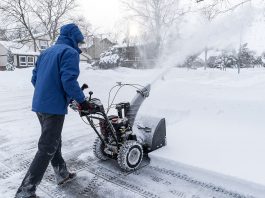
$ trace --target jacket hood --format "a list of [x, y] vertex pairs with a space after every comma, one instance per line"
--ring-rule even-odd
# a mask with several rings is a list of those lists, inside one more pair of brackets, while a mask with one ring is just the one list
[[84, 41], [84, 37], [81, 32], [77, 25], [73, 23], [69, 24], [62, 26], [60, 30], [60, 34], [56, 43], [57, 44], [65, 44], [69, 45], [78, 51], [79, 54], [83, 52], [78, 48], [78, 43], [80, 43]]

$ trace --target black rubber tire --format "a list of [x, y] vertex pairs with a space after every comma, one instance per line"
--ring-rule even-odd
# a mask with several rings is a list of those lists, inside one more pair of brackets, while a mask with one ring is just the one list
[[104, 149], [104, 145], [99, 137], [97, 137], [94, 142], [93, 147], [93, 152], [95, 156], [96, 157], [101, 160], [104, 160], [105, 161], [109, 159], [110, 158], [106, 155], [108, 154], [105, 154]]
[[[143, 149], [142, 147], [137, 141], [133, 140], [129, 140], [125, 142], [120, 148], [117, 158], [118, 163], [121, 168], [122, 169], [126, 171], [133, 171], [137, 169], [142, 161], [143, 157]], [[132, 164], [130, 161], [130, 159], [129, 159], [132, 154], [132, 152], [136, 152], [138, 154], [133, 157], [136, 158], [132, 161], [136, 161]]]

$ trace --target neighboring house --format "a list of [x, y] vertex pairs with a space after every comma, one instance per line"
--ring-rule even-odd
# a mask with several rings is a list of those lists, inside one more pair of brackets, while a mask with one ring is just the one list
[[[37, 47], [37, 51], [41, 52], [45, 50], [53, 44], [48, 34], [44, 33], [38, 33], [40, 34], [35, 34], [34, 36]], [[19, 39], [15, 40], [20, 43], [24, 44], [28, 46], [34, 51], [34, 44], [33, 40], [30, 37], [26, 38], [17, 40]], [[90, 56], [85, 52], [83, 52], [80, 56], [80, 61], [83, 62], [91, 62], [89, 61], [93, 58]]]
[[101, 54], [100, 59], [94, 63], [95, 66], [99, 65], [98, 66], [103, 69], [107, 69], [117, 67], [119, 66], [133, 68], [152, 68], [155, 66], [156, 60], [154, 49], [153, 45], [149, 44], [145, 44], [147, 45], [130, 46], [124, 45], [116, 45], [110, 48]]
[[41, 53], [37, 52], [34, 52], [29, 46], [21, 44], [21, 43], [10, 41], [0, 41], [0, 70], [5, 70], [9, 67], [11, 66], [19, 68], [23, 68], [30, 67], [34, 66], [38, 56]]
[[123, 63], [121, 64], [125, 67], [136, 68], [153, 68], [155, 65], [156, 59], [153, 45], [151, 44], [145, 44], [147, 45], [142, 45], [126, 46], [120, 45], [122, 46], [114, 46], [116, 47], [123, 58]]
[[[46, 49], [52, 45], [52, 42], [50, 38], [47, 33], [37, 33], [39, 34], [34, 34], [34, 36], [36, 44], [36, 51], [42, 51]], [[15, 42], [18, 42], [28, 46], [33, 52], [34, 50], [34, 43], [31, 37], [27, 37], [25, 38], [12, 40]]]
[[[47, 34], [43, 33], [40, 33], [35, 35], [36, 48], [37, 48], [35, 52], [34, 48], [34, 44], [33, 40], [29, 37], [22, 39], [18, 39], [11, 41], [0, 41], [0, 70], [3, 70], [10, 69], [10, 67], [24, 68], [29, 67], [33, 67], [40, 53], [45, 50], [52, 45], [52, 42]], [[88, 62], [92, 59], [89, 55], [84, 52], [80, 55], [80, 61], [84, 62]]]
[[81, 48], [83, 52], [87, 53], [92, 59], [98, 59], [100, 58], [100, 54], [107, 50], [111, 47], [115, 45], [115, 43], [113, 43], [108, 39], [106, 38], [102, 39], [95, 37], [92, 40], [92, 45], [88, 46], [84, 46]]
[[[34, 36], [36, 44], [36, 51], [41, 51], [45, 50], [52, 45], [52, 42], [48, 34], [44, 33], [37, 33], [39, 34], [34, 34]], [[28, 46], [33, 52], [34, 50], [34, 43], [31, 37], [27, 37], [25, 38], [12, 40], [15, 42], [21, 43]]]

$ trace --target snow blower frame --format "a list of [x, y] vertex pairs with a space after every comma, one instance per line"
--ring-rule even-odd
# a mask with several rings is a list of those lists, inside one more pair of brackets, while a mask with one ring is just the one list
[[[149, 85], [144, 87], [137, 84], [122, 84], [120, 82], [109, 91], [108, 106], [106, 112], [100, 100], [96, 98], [92, 98], [93, 91], [88, 92], [90, 96], [86, 99], [89, 104], [89, 110], [85, 111], [81, 109], [79, 104], [75, 101], [70, 102], [70, 107], [74, 110], [79, 112], [80, 116], [86, 118], [89, 124], [98, 136], [95, 140], [93, 147], [93, 152], [96, 157], [101, 160], [116, 159], [121, 169], [128, 171], [136, 170], [142, 161], [143, 155], [162, 147], [166, 145], [166, 128], [165, 119], [145, 117], [141, 117], [138, 121], [136, 115], [142, 103], [149, 95], [151, 86]], [[123, 102], [116, 104], [113, 103], [120, 89], [125, 86], [133, 87], [138, 91], [131, 103], [127, 102]], [[107, 115], [111, 108], [115, 108], [117, 111], [117, 115]], [[112, 92], [116, 87], [117, 89], [110, 105], [110, 97]], [[80, 88], [85, 89], [89, 87], [85, 84]], [[98, 120], [99, 124], [95, 124], [94, 120]], [[99, 126], [100, 130], [97, 129]]]

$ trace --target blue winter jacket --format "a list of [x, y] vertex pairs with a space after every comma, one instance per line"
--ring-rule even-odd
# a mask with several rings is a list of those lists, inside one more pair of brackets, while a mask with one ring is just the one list
[[32, 105], [32, 111], [37, 112], [62, 115], [67, 114], [67, 108], [71, 99], [75, 100], [79, 103], [81, 103], [86, 99], [77, 81], [79, 74], [79, 55], [81, 51], [78, 47], [79, 42], [83, 41], [84, 37], [78, 28], [75, 24], [69, 24], [62, 27], [61, 30], [60, 35], [55, 45], [42, 52], [38, 59], [35, 67], [33, 71], [33, 75], [31, 81], [35, 88]]

